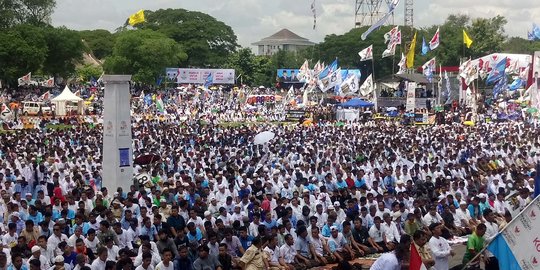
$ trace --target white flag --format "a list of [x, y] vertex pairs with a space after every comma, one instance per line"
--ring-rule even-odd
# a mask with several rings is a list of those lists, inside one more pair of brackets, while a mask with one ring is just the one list
[[360, 61], [365, 61], [374, 59], [373, 58], [373, 45], [370, 45], [370, 46], [364, 49], [358, 53], [360, 57]]
[[469, 59], [461, 65], [459, 69], [460, 73], [460, 76], [464, 79], [466, 84], [468, 85], [478, 78], [478, 71], [477, 66], [472, 64], [471, 60]]
[[300, 81], [302, 81], [308, 77], [309, 67], [309, 65], [308, 60], [305, 60], [305, 61], [302, 66], [301, 66], [297, 75], [297, 79]]
[[306, 89], [308, 88], [304, 89], [302, 103], [305, 105], [303, 106], [308, 106], [308, 102], [309, 102], [308, 96], [309, 92], [311, 89]]
[[423, 73], [428, 79], [431, 83], [431, 81], [433, 77], [433, 73], [435, 72], [436, 68], [436, 58], [434, 57], [423, 65], [422, 67], [423, 71]]
[[12, 111], [11, 110], [6, 104], [2, 103], [1, 106], [0, 115], [0, 119], [5, 120], [3, 121], [8, 120], [10, 119], [12, 115]]
[[328, 81], [326, 85], [322, 90], [325, 92], [329, 89], [333, 88], [333, 87], [341, 85], [342, 81], [342, 79], [341, 68], [338, 68], [338, 69], [331, 73], [332, 74], [328, 77]]
[[429, 44], [430, 50], [434, 50], [439, 46], [440, 42], [440, 32], [439, 28], [438, 28], [435, 34], [431, 40]]
[[396, 44], [389, 43], [388, 47], [387, 48], [382, 54], [382, 58], [388, 57], [390, 56], [394, 56], [395, 54]]
[[401, 74], [405, 73], [406, 69], [406, 58], [404, 54], [402, 52], [402, 56], [400, 62], [397, 64], [399, 68], [399, 72], [398, 70], [397, 74]]
[[519, 73], [519, 78], [525, 81], [528, 81], [530, 66], [529, 64], [524, 70]]
[[393, 28], [388, 32], [384, 34], [385, 43], [386, 43], [390, 42], [394, 40], [397, 41], [398, 37], [398, 32], [399, 34], [399, 45], [401, 42], [401, 34], [398, 26], [396, 26]]
[[18, 84], [19, 86], [24, 85], [30, 83], [31, 79], [31, 72], [29, 72], [29, 73], [20, 78], [18, 78]]
[[368, 96], [373, 90], [373, 79], [372, 75], [369, 75], [364, 82], [360, 88], [360, 94], [363, 96]]
[[348, 88], [349, 92], [356, 93], [358, 90], [359, 86], [358, 77], [356, 74], [352, 73], [350, 73], [349, 75], [348, 73], [347, 79], [342, 82], [341, 87], [342, 89], [347, 88]]

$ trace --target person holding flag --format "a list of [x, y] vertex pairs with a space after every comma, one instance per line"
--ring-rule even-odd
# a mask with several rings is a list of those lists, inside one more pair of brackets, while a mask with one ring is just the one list
[[475, 232], [468, 237], [467, 246], [462, 262], [464, 266], [465, 265], [469, 264], [471, 268], [468, 269], [479, 269], [480, 261], [477, 259], [471, 262], [471, 260], [475, 258], [477, 254], [483, 250], [484, 246], [484, 240], [485, 242], [484, 236], [486, 232], [486, 224], [481, 223], [476, 226]]

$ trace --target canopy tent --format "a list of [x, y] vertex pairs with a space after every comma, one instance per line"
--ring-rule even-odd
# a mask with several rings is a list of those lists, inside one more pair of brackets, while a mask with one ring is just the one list
[[[76, 95], [66, 86], [61, 94], [51, 100], [55, 105], [55, 114], [59, 116], [64, 116], [69, 114], [76, 109], [78, 115], [82, 115], [84, 110], [84, 100]], [[69, 102], [77, 104], [76, 106], [70, 105], [69, 106]]]
[[365, 107], [369, 107], [374, 106], [374, 104], [357, 98], [354, 98], [344, 103], [339, 104], [339, 106], [344, 107], [361, 108]]

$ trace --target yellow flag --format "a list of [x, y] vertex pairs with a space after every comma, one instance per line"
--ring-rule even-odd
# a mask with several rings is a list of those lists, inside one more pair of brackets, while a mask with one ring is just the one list
[[414, 65], [414, 58], [415, 54], [416, 40], [417, 34], [416, 31], [412, 41], [408, 52], [407, 53], [406, 60], [406, 64], [407, 68], [412, 68]]
[[144, 10], [143, 11], [142, 9], [137, 12], [133, 14], [129, 17], [129, 25], [133, 26], [137, 24], [141, 23], [145, 21]]
[[467, 48], [470, 48], [473, 42], [473, 41], [468, 35], [464, 29], [463, 32], [463, 43], [466, 44]]

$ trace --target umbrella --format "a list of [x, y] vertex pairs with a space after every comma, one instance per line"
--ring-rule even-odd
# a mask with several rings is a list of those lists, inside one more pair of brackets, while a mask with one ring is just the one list
[[345, 125], [344, 122], [340, 122], [342, 121], [336, 123], [337, 128], [338, 127], [343, 127]]
[[305, 122], [304, 120], [303, 125], [307, 127], [307, 126], [311, 126], [313, 123], [313, 121], [309, 119], [305, 120]]
[[155, 154], [143, 154], [134, 159], [134, 164], [141, 165], [147, 165], [160, 160], [161, 159], [159, 155]]
[[275, 138], [275, 133], [269, 131], [265, 131], [258, 134], [254, 137], [254, 143], [255, 145], [264, 144], [270, 141]]
[[397, 108], [395, 107], [389, 107], [385, 109], [388, 111], [397, 111]]
[[465, 121], [463, 124], [467, 126], [474, 126], [475, 125], [473, 121]]

